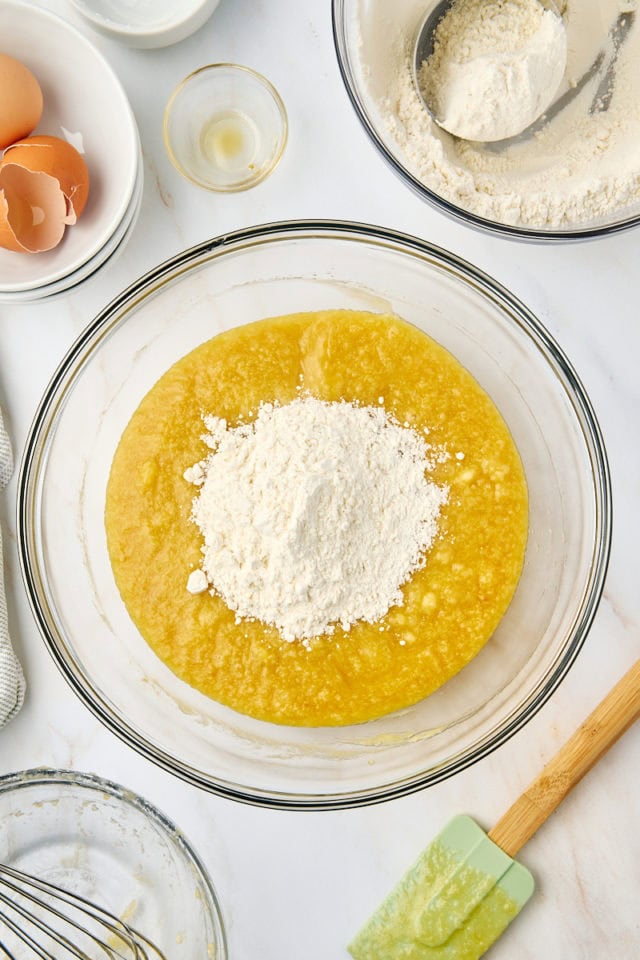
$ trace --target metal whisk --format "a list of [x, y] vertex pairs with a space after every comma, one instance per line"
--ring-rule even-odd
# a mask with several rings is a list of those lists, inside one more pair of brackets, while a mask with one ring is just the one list
[[104, 908], [76, 894], [7, 866], [0, 864], [0, 958], [11, 960], [67, 960], [71, 958], [84, 960], [167, 960], [164, 954], [149, 940], [136, 929]]

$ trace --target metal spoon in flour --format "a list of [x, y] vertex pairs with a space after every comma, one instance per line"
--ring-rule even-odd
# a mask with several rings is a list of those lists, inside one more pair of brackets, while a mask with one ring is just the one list
[[635, 15], [634, 11], [626, 11], [619, 15], [609, 31], [606, 47], [600, 51], [592, 63], [577, 82], [571, 86], [547, 109], [543, 115], [520, 134], [504, 140], [486, 145], [491, 150], [499, 152], [515, 144], [529, 140], [540, 131], [555, 117], [563, 111], [594, 78], [601, 74], [600, 80], [593, 96], [588, 111], [590, 115], [608, 111], [613, 96], [616, 66], [619, 52], [634, 23]]
[[[608, 110], [613, 94], [616, 66], [619, 52], [634, 22], [635, 14], [633, 10], [621, 12], [609, 32], [608, 39], [611, 52], [608, 64], [600, 81], [593, 97], [589, 112], [594, 113], [604, 112]], [[605, 55], [602, 51], [603, 63]]]
[[614, 90], [615, 72], [619, 52], [634, 23], [635, 14], [632, 10], [620, 14], [609, 31], [606, 48], [600, 51], [590, 66], [576, 83], [568, 88], [545, 112], [541, 117], [519, 135], [486, 146], [492, 150], [499, 152], [517, 143], [527, 141], [544, 128], [546, 124], [563, 111], [594, 78], [601, 74], [600, 80], [593, 96], [588, 111], [590, 115], [605, 112], [609, 109]]
[[[414, 85], [425, 108], [435, 122], [455, 135], [461, 136], [458, 129], [448, 128], [443, 118], [438, 116], [437, 111], [429, 100], [420, 81], [420, 74], [423, 64], [432, 56], [438, 27], [442, 19], [458, 0], [439, 0], [431, 4], [417, 32], [411, 63]], [[545, 11], [549, 11], [555, 15], [564, 29], [564, 22], [559, 8], [554, 0], [534, 0]], [[549, 106], [549, 102], [561, 78], [561, 74], [550, 73], [548, 78], [552, 85], [541, 113]], [[504, 134], [485, 137], [486, 140], [504, 141]], [[509, 137], [521, 135], [521, 131], [516, 128]], [[526, 125], [525, 130], [535, 121], [535, 117]], [[561, 70], [565, 67], [559, 60], [558, 64]]]
[[[544, 113], [520, 134], [486, 145], [492, 149], [499, 151], [517, 143], [528, 140], [541, 130], [545, 125], [567, 107], [604, 68], [599, 84], [592, 98], [589, 113], [596, 113], [608, 110], [613, 93], [616, 67], [619, 52], [634, 24], [636, 14], [632, 9], [619, 14], [608, 33], [606, 48], [600, 51], [592, 63], [579, 80], [558, 97]], [[415, 86], [425, 107], [437, 124], [438, 120], [425, 100], [418, 81], [418, 75], [421, 65], [433, 52], [434, 32], [439, 22], [455, 0], [440, 0], [428, 12], [417, 33], [412, 64]], [[542, 3], [546, 7], [560, 13], [553, 3]]]

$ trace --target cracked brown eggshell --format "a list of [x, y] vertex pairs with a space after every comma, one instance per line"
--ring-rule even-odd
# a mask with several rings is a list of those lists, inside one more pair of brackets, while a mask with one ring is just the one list
[[40, 135], [27, 138], [13, 144], [5, 150], [0, 166], [0, 174], [7, 165], [17, 165], [33, 172], [42, 172], [56, 179], [67, 201], [66, 223], [70, 225], [75, 223], [84, 210], [89, 192], [89, 174], [87, 166], [81, 154], [67, 141], [51, 136]]
[[89, 192], [89, 176], [86, 164], [79, 152], [69, 143], [56, 137], [46, 136], [35, 136], [18, 141], [7, 148], [0, 162], [0, 246], [18, 252], [43, 252], [56, 246], [62, 238], [66, 225], [73, 225], [84, 210]]
[[20, 253], [35, 253], [50, 250], [60, 242], [65, 231], [67, 214], [67, 200], [57, 179], [44, 172], [32, 171], [15, 164], [0, 165], [0, 247]]

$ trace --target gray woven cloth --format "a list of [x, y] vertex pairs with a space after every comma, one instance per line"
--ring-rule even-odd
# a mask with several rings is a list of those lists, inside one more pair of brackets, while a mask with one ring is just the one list
[[[2, 542], [2, 535], [0, 529], [0, 726], [12, 719], [22, 706], [25, 690], [25, 682], [21, 667], [13, 651], [9, 635], [4, 580]], [[0, 410], [0, 491], [6, 486], [13, 471], [13, 461], [11, 448]]]

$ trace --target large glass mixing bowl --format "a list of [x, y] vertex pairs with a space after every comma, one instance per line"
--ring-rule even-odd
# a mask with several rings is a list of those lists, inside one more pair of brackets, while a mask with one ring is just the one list
[[[28, 439], [19, 481], [19, 547], [24, 577], [33, 611], [51, 654], [77, 694], [109, 728], [144, 755], [188, 781], [221, 795], [276, 807], [332, 808], [352, 806], [401, 795], [448, 777], [495, 749], [526, 723], [557, 687], [582, 646], [602, 592], [610, 542], [610, 488], [605, 451], [589, 401], [571, 366], [546, 330], [518, 299], [477, 268], [428, 243], [376, 227], [349, 223], [295, 222], [249, 228], [196, 246], [154, 269], [122, 293], [93, 320], [71, 348], [44, 394]], [[490, 642], [463, 671], [430, 697], [408, 709], [365, 724], [340, 728], [289, 728], [250, 719], [216, 703], [178, 679], [152, 652], [131, 622], [118, 593], [108, 559], [103, 518], [108, 471], [120, 435], [143, 396], [173, 362], [221, 330], [271, 315], [326, 308], [351, 308], [394, 313], [428, 332], [459, 359], [492, 397], [509, 426], [522, 457], [530, 492], [530, 530], [524, 572], [510, 607]]]
[[[386, 116], [390, 104], [395, 98], [395, 86], [400, 62], [397, 51], [411, 48], [425, 15], [436, 0], [396, 0], [392, 4], [381, 0], [332, 0], [333, 32], [339, 68], [352, 106], [372, 142], [396, 174], [419, 196], [447, 214], [471, 226], [509, 237], [530, 240], [559, 241], [598, 237], [640, 224], [640, 203], [600, 215], [597, 220], [557, 226], [517, 226], [484, 217], [447, 198], [428, 186], [416, 174], [414, 161], [406, 154]], [[528, 160], [519, 155], [519, 191], [526, 173], [535, 178], [550, 162], [549, 177], [555, 177], [554, 164], [566, 160], [568, 145], [560, 137], [557, 146], [544, 153], [535, 149], [528, 152]], [[610, 79], [616, 61], [603, 56], [599, 71], [592, 78], [593, 87]], [[598, 190], [605, 190], [602, 180], [599, 158], [594, 150], [592, 180]], [[435, 131], [442, 143], [443, 155], [448, 156], [454, 138], [444, 131]], [[594, 37], [599, 29], [605, 46], [608, 26], [595, 11]], [[492, 156], [494, 145], [475, 145], [478, 150]], [[588, 98], [584, 109], [588, 111]]]

